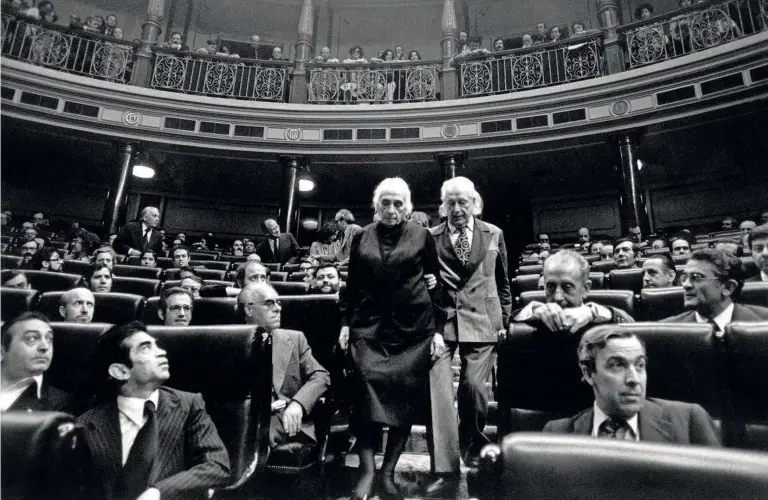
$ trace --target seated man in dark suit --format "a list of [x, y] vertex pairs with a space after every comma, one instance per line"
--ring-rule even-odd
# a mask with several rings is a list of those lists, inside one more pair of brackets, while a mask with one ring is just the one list
[[68, 412], [72, 410], [72, 399], [68, 394], [51, 386], [43, 375], [48, 369], [53, 357], [53, 332], [45, 316], [37, 312], [26, 312], [2, 325], [0, 340], [2, 352], [2, 360], [0, 364], [1, 383], [0, 388], [0, 411], [61, 411]]
[[281, 304], [276, 291], [269, 284], [249, 284], [243, 289], [238, 298], [238, 307], [243, 315], [247, 324], [255, 325], [272, 335], [273, 343], [272, 357], [273, 361], [273, 385], [272, 408], [273, 412], [270, 427], [270, 446], [274, 447], [287, 441], [316, 442], [314, 425], [308, 416], [315, 404], [330, 386], [330, 376], [328, 371], [315, 359], [303, 333], [299, 331], [280, 329], [281, 317]]
[[165, 290], [162, 294], [159, 302], [158, 315], [165, 326], [187, 326], [191, 323], [194, 305], [194, 300], [193, 293], [181, 287], [172, 287]]
[[125, 225], [113, 244], [114, 249], [119, 253], [130, 256], [139, 257], [143, 250], [151, 250], [160, 255], [162, 251], [162, 237], [157, 228], [159, 222], [160, 216], [159, 210], [155, 207], [147, 206], [141, 211], [141, 221], [129, 223]]
[[617, 269], [630, 269], [638, 267], [636, 260], [638, 252], [637, 244], [629, 238], [621, 238], [615, 242], [614, 247], [613, 254]]
[[759, 274], [746, 280], [746, 282], [768, 282], [768, 224], [764, 224], [754, 228], [747, 238], [747, 240], [753, 259], [760, 271]]
[[700, 405], [646, 397], [647, 376], [646, 369], [647, 360], [645, 346], [634, 334], [617, 326], [589, 331], [581, 338], [578, 349], [579, 363], [584, 381], [592, 387], [595, 397], [594, 405], [573, 417], [548, 422], [544, 428], [544, 432], [580, 434], [623, 440], [707, 445], [719, 447], [720, 443], [712, 419]]
[[311, 293], [326, 294], [338, 294], [341, 286], [341, 283], [338, 268], [333, 264], [321, 264], [312, 271], [311, 270], [308, 276], [311, 287]]
[[256, 248], [256, 252], [261, 258], [263, 263], [278, 263], [283, 264], [296, 262], [299, 257], [299, 247], [297, 242], [293, 235], [289, 233], [281, 233], [279, 225], [274, 219], [266, 219], [262, 224], [262, 228], [267, 235], [267, 240], [263, 242]]
[[671, 287], [676, 285], [676, 271], [674, 261], [669, 251], [661, 254], [653, 255], [647, 258], [642, 267], [643, 271], [643, 288], [662, 288]]
[[213, 422], [207, 413], [202, 396], [161, 386], [170, 376], [167, 354], [146, 331], [146, 327], [141, 322], [136, 321], [113, 327], [99, 338], [93, 353], [93, 373], [105, 380], [97, 391], [96, 405], [77, 420], [85, 426], [86, 437], [94, 459], [97, 477], [103, 489], [103, 498], [121, 499], [158, 500], [207, 498], [207, 489], [226, 485], [230, 478], [230, 466], [228, 454]]
[[768, 308], [736, 303], [743, 285], [743, 273], [741, 260], [730, 252], [713, 249], [703, 249], [693, 252], [680, 277], [680, 282], [684, 290], [684, 305], [689, 311], [666, 319], [663, 321], [676, 322], [688, 322], [713, 323], [717, 333], [722, 334], [727, 324], [733, 321], [757, 321], [768, 320]]
[[548, 258], [543, 264], [543, 274], [546, 303], [533, 301], [522, 309], [513, 313], [513, 321], [538, 324], [552, 331], [567, 331], [575, 333], [595, 324], [633, 322], [633, 318], [624, 311], [590, 302], [585, 302], [591, 288], [591, 281], [589, 277], [589, 265], [583, 256], [572, 250], [561, 250]]
[[61, 296], [60, 301], [59, 313], [65, 322], [91, 323], [93, 318], [95, 303], [95, 298], [92, 292], [88, 289], [84, 287], [77, 287], [66, 292]]

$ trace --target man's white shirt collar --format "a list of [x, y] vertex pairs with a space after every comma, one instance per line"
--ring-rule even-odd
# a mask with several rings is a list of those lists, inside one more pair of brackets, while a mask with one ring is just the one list
[[[599, 433], [599, 428], [602, 423], [610, 418], [599, 408], [596, 401], [593, 404], [593, 423], [591, 435], [596, 438]], [[638, 414], [636, 414], [629, 419], [625, 419], [633, 434], [634, 441], [639, 441], [640, 437], [638, 423], [639, 421]]]
[[[725, 326], [731, 322], [734, 310], [734, 303], [732, 303], [727, 307], [719, 314], [712, 319], [718, 326], [720, 331], [723, 332], [725, 331]], [[695, 313], [696, 321], [700, 323], [707, 323], [710, 321], [702, 316], [696, 311]]]
[[761, 271], [760, 275], [763, 282], [768, 282], [768, 275], [765, 271]]
[[142, 221], [141, 226], [142, 224], [142, 234], [145, 234], [148, 228], [151, 232], [152, 227], [151, 229], [146, 223]]
[[[474, 217], [470, 217], [466, 226], [467, 233], [473, 233], [474, 225]], [[449, 230], [450, 233], [453, 234], [458, 232], [458, 229], [455, 227], [448, 221], [447, 223]]]
[[117, 398], [117, 405], [120, 412], [135, 424], [141, 427], [144, 423], [144, 405], [147, 400], [152, 401], [157, 409], [159, 402], [159, 390], [155, 390], [148, 399], [119, 396]]
[[13, 405], [16, 401], [28, 388], [32, 383], [36, 383], [37, 387], [36, 391], [38, 400], [42, 398], [42, 385], [43, 375], [42, 374], [32, 377], [26, 378], [18, 382], [9, 388], [3, 390], [2, 395], [0, 398], [0, 410], [5, 411]]

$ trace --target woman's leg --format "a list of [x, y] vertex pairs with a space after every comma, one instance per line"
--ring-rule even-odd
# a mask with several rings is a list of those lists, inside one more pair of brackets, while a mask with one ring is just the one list
[[354, 491], [354, 497], [358, 499], [364, 499], [370, 496], [373, 486], [375, 475], [375, 448], [380, 430], [379, 425], [369, 423], [358, 425], [357, 434], [357, 442], [359, 458], [359, 479]]
[[402, 427], [390, 427], [388, 432], [387, 441], [387, 445], [381, 471], [381, 493], [387, 498], [403, 498], [394, 480], [394, 474], [396, 465], [403, 451], [411, 431], [411, 425]]

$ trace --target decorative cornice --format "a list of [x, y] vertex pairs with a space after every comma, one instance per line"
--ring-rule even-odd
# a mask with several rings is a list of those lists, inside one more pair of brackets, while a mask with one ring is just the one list
[[[218, 149], [305, 154], [327, 151], [343, 154], [381, 154], [409, 152], [429, 153], [450, 150], [469, 150], [494, 146], [513, 146], [597, 135], [686, 117], [768, 97], [768, 79], [754, 81], [755, 69], [767, 67], [768, 33], [761, 33], [701, 52], [638, 69], [595, 79], [531, 91], [471, 99], [392, 105], [300, 105], [221, 99], [166, 92], [81, 77], [3, 58], [3, 112], [7, 116], [119, 138]], [[23, 91], [56, 99], [54, 109], [31, 104], [29, 99], [22, 100]], [[710, 82], [740, 74], [742, 84], [712, 92]], [[96, 107], [95, 117], [65, 111], [66, 101]], [[359, 129], [379, 129], [385, 133], [361, 135]], [[675, 100], [676, 89], [686, 89], [687, 97]], [[350, 131], [344, 134], [327, 133], [336, 130]], [[218, 132], [204, 133], [213, 128]]]

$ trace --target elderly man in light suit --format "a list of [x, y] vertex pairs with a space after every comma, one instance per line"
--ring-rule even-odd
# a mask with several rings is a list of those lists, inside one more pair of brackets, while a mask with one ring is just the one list
[[[445, 398], [452, 396], [452, 377], [449, 363], [458, 347], [461, 360], [461, 373], [458, 392], [459, 426], [459, 445], [466, 464], [472, 466], [476, 464], [480, 449], [489, 441], [483, 433], [488, 411], [488, 396], [486, 383], [490, 378], [494, 362], [494, 350], [499, 332], [507, 328], [511, 311], [511, 298], [507, 267], [507, 255], [502, 229], [477, 219], [482, 209], [482, 199], [475, 189], [473, 182], [463, 176], [445, 181], [441, 189], [440, 215], [447, 217], [447, 221], [431, 229], [436, 244], [440, 268], [439, 302], [446, 310], [447, 320], [443, 335], [447, 347], [435, 361], [431, 376], [432, 410], [432, 427], [435, 433], [434, 449], [435, 472], [454, 472], [453, 467], [458, 465], [458, 460], [448, 457], [451, 471], [441, 470], [440, 464], [451, 451], [451, 435], [439, 436], [440, 432], [447, 433], [451, 426], [452, 411], [443, 409]], [[444, 476], [429, 486], [438, 486], [438, 482], [447, 483]], [[435, 492], [427, 491], [427, 496], [434, 496]]]

